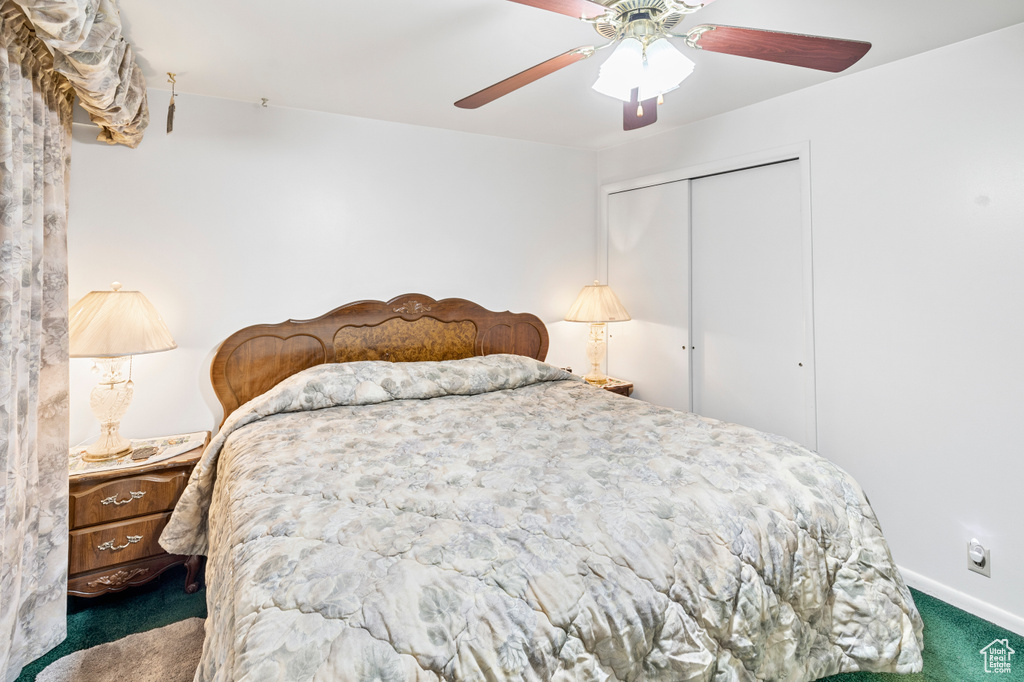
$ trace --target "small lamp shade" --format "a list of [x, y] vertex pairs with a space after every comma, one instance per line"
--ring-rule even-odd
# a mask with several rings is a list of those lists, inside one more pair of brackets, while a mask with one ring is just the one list
[[108, 358], [151, 353], [169, 350], [177, 347], [165, 323], [147, 298], [139, 291], [120, 291], [120, 283], [114, 282], [111, 291], [93, 291], [86, 295], [71, 308], [69, 315], [70, 357], [83, 358]]
[[565, 317], [565, 321], [582, 322], [608, 322], [627, 321], [631, 319], [629, 314], [621, 303], [616, 295], [608, 285], [600, 285], [596, 279], [593, 285], [585, 285]]

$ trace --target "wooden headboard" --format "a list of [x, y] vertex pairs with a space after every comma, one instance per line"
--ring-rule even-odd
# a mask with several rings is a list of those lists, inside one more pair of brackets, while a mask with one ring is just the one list
[[546, 357], [549, 341], [546, 328], [541, 320], [532, 314], [490, 311], [470, 301], [455, 298], [436, 301], [421, 294], [406, 294], [387, 301], [360, 301], [344, 305], [318, 318], [247, 327], [229, 336], [217, 350], [211, 365], [211, 381], [226, 418], [235, 409], [295, 373], [319, 364], [365, 360], [407, 361], [446, 360], [500, 353], [518, 354], [542, 360]]

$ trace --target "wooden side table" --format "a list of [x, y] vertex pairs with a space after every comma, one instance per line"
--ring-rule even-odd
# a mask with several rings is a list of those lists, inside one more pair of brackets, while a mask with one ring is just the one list
[[609, 377], [604, 384], [592, 384], [610, 392], [611, 392], [629, 397], [633, 391], [634, 387], [633, 383]]
[[169, 555], [158, 545], [158, 539], [210, 438], [209, 431], [202, 446], [165, 460], [130, 468], [72, 474], [70, 478], [69, 503], [69, 527], [70, 531], [68, 595], [93, 597], [147, 583], [169, 568], [184, 564], [187, 569], [185, 592], [191, 594], [199, 590], [200, 556]]

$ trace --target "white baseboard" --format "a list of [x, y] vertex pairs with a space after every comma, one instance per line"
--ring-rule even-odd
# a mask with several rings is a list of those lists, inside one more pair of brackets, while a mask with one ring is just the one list
[[999, 608], [989, 603], [961, 592], [903, 567], [898, 567], [907, 585], [1011, 631], [1024, 637], [1024, 618]]

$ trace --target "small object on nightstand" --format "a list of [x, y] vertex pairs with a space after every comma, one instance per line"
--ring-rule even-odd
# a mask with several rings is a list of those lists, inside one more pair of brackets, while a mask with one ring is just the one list
[[158, 544], [158, 539], [210, 438], [209, 431], [133, 442], [135, 453], [151, 451], [145, 462], [126, 456], [108, 462], [91, 462], [85, 459], [83, 450], [71, 450], [69, 489], [69, 560], [68, 595], [92, 597], [109, 592], [118, 592], [150, 581], [172, 566], [186, 565], [185, 592], [191, 594], [199, 590], [200, 556], [168, 555]]
[[598, 383], [587, 381], [592, 385], [601, 388], [607, 391], [629, 397], [633, 391], [634, 387], [633, 383], [617, 379], [608, 376], [603, 383]]
[[148, 459], [159, 452], [157, 446], [143, 446], [132, 450], [131, 459], [136, 461]]

